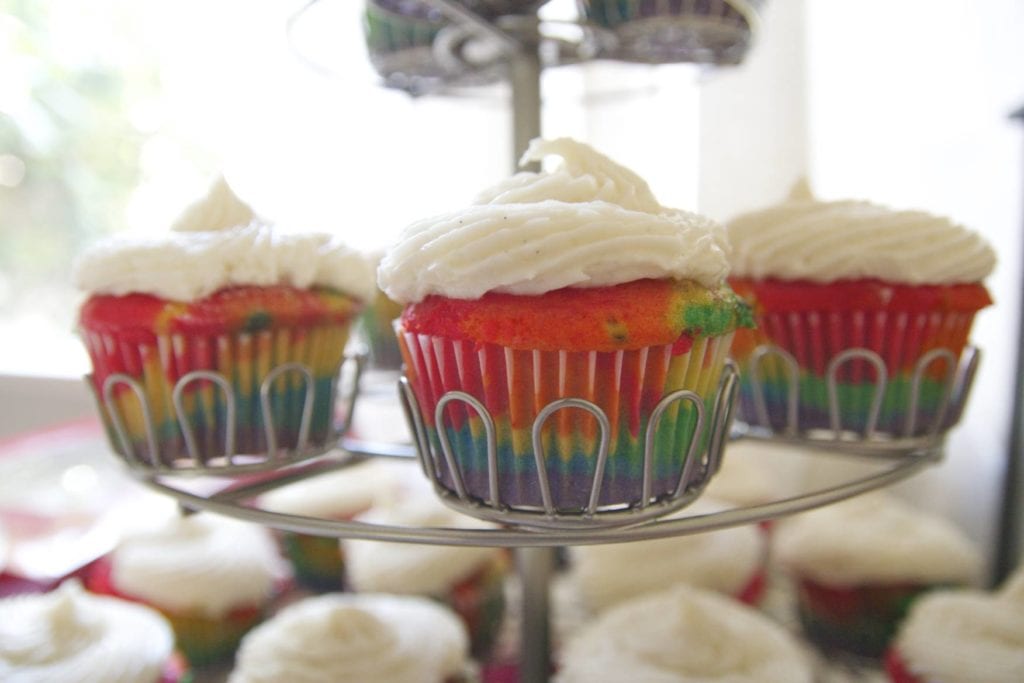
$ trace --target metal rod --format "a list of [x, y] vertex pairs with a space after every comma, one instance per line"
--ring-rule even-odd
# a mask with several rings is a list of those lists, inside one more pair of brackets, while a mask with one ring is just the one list
[[521, 645], [520, 680], [531, 683], [547, 681], [551, 667], [550, 646], [550, 632], [551, 608], [549, 592], [550, 581], [554, 566], [554, 548], [544, 547], [522, 547], [515, 550], [516, 563], [522, 591], [522, 610], [520, 628], [520, 639]]

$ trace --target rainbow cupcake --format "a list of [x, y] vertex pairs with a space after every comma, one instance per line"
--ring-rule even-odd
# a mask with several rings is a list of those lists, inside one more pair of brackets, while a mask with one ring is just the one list
[[[720, 593], [755, 607], [763, 596], [766, 585], [765, 558], [765, 539], [755, 526], [748, 525], [670, 538], [604, 545], [588, 545], [572, 548], [570, 558], [571, 575], [578, 584], [583, 603], [595, 614], [638, 596], [658, 592], [677, 584], [684, 584]], [[709, 514], [728, 509], [728, 506], [705, 495], [686, 509], [686, 514]]]
[[122, 539], [112, 553], [95, 564], [86, 579], [91, 590], [146, 604], [161, 612], [171, 624], [180, 649], [193, 666], [204, 667], [230, 659], [243, 635], [267, 615], [271, 605], [286, 583], [287, 571], [269, 532], [261, 527], [214, 515], [200, 513], [171, 518], [153, 530], [133, 533]]
[[913, 437], [944, 432], [959, 418], [948, 399], [976, 312], [992, 302], [981, 280], [991, 273], [995, 262], [993, 250], [980, 236], [948, 220], [917, 211], [898, 211], [861, 201], [815, 201], [806, 185], [798, 185], [786, 203], [736, 217], [727, 226], [733, 248], [730, 284], [754, 309], [758, 329], [739, 332], [732, 349], [741, 371], [741, 419], [777, 431], [804, 433], [818, 429], [847, 431], [867, 436]]
[[[509, 572], [509, 558], [505, 549], [482, 547], [432, 545], [349, 540], [344, 539], [341, 546], [347, 561], [347, 585], [354, 592], [418, 595], [434, 599], [450, 607], [461, 619], [470, 637], [471, 652], [476, 659], [483, 659], [490, 653], [503, 623], [505, 611], [505, 581]], [[364, 522], [391, 526], [469, 529], [492, 528], [489, 524], [446, 508], [429, 492], [425, 491], [387, 504], [381, 504], [355, 519]]]
[[321, 452], [336, 441], [335, 402], [337, 379], [351, 324], [373, 292], [372, 269], [362, 256], [321, 234], [285, 236], [258, 220], [222, 180], [180, 218], [169, 235], [158, 238], [115, 238], [94, 247], [79, 259], [74, 276], [77, 286], [89, 294], [79, 313], [79, 330], [93, 363], [91, 382], [114, 448], [133, 466], [161, 469], [207, 468], [234, 464], [235, 454], [257, 455], [255, 465], [276, 465], [287, 457]]
[[[404, 463], [374, 460], [354, 465], [273, 490], [260, 498], [260, 507], [273, 512], [324, 519], [347, 521], [370, 510], [378, 501], [389, 500], [402, 493], [406, 487], [402, 484], [411, 468]], [[278, 533], [284, 554], [291, 563], [295, 579], [306, 588], [315, 591], [342, 590], [345, 582], [345, 559], [338, 538], [283, 531]]]
[[693, 683], [715, 681], [735, 683], [810, 683], [814, 678], [809, 659], [789, 632], [758, 611], [714, 592], [682, 584], [621, 603], [598, 616], [571, 638], [561, 653], [553, 683], [594, 683], [600, 681], [646, 681], [662, 683]]
[[997, 592], [986, 592], [974, 590], [937, 591], [920, 599], [912, 608], [886, 655], [885, 668], [891, 683], [928, 683], [932, 681], [947, 683], [1018, 683], [1024, 671], [1024, 571], [1018, 570]]
[[982, 563], [980, 553], [960, 530], [942, 518], [930, 515], [886, 494], [872, 492], [779, 522], [774, 537], [775, 558], [795, 585], [799, 619], [808, 638], [824, 650], [880, 659], [913, 603], [926, 593], [936, 589], [969, 585], [979, 579]]
[[733, 65], [741, 63], [752, 44], [755, 32], [759, 24], [758, 11], [764, 0], [577, 0], [582, 14], [588, 22], [609, 30], [616, 36], [618, 45], [610, 56], [623, 61], [658, 64], [680, 62], [725, 65]]
[[368, 683], [379, 681], [394, 683], [473, 683], [479, 680], [476, 669], [468, 655], [468, 642], [463, 626], [450, 610], [428, 599], [414, 596], [331, 594], [301, 600], [286, 607], [248, 634], [241, 646], [227, 683], [277, 683], [285, 681], [300, 681], [304, 683]]
[[193, 678], [188, 666], [175, 650], [174, 634], [169, 624], [158, 612], [145, 606], [107, 596], [94, 595], [83, 590], [77, 580], [68, 580], [52, 592], [21, 595], [0, 600], [0, 679], [7, 681], [102, 681], [106, 683], [186, 683]]
[[[716, 412], [716, 396], [734, 329], [750, 323], [748, 308], [725, 286], [726, 252], [719, 227], [703, 217], [661, 207], [642, 179], [580, 142], [535, 140], [523, 161], [559, 156], [564, 164], [554, 172], [521, 173], [487, 191], [469, 208], [413, 224], [382, 260], [378, 273], [380, 286], [392, 299], [408, 304], [397, 328], [408, 379], [427, 437], [441, 455], [441, 436], [452, 446], [459, 481], [440, 455], [435, 463], [443, 487], [494, 507], [555, 510], [567, 514], [656, 502], [678, 496], [686, 467], [708, 443], [713, 429], [724, 430], [722, 411]], [[598, 473], [599, 423], [582, 410], [559, 410], [547, 421], [535, 450], [530, 431], [547, 404], [566, 397], [587, 400], [608, 416], [609, 455], [593, 501], [590, 490]], [[493, 417], [496, 471], [490, 479], [486, 425], [474, 406], [451, 402], [436, 423], [438, 401], [449, 391], [467, 392]], [[644, 486], [644, 442], [649, 428], [654, 442], [648, 491]], [[657, 422], [651, 421], [660, 400], [683, 389], [694, 395], [669, 403]]]

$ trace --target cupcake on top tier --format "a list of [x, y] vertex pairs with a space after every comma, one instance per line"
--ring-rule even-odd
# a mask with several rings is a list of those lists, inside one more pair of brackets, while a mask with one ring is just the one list
[[[585, 545], [571, 549], [571, 571], [577, 582], [584, 602], [593, 611], [600, 612], [631, 598], [659, 591], [676, 584], [685, 584], [719, 592], [749, 604], [758, 604], [765, 587], [764, 561], [765, 557], [765, 540], [755, 526], [738, 526], [730, 528], [670, 538], [604, 545]], [[729, 507], [708, 498], [706, 494], [685, 510], [687, 514], [709, 514]]]
[[[333, 442], [336, 382], [351, 322], [373, 294], [372, 267], [357, 253], [324, 234], [284, 235], [256, 217], [221, 178], [204, 199], [189, 208], [166, 236], [155, 238], [117, 236], [93, 247], [78, 259], [73, 277], [78, 287], [89, 294], [79, 313], [79, 329], [93, 363], [92, 383], [115, 449], [136, 465], [158, 467], [211, 465], [216, 457], [240, 453], [258, 455], [283, 450], [318, 451]], [[308, 383], [300, 371], [285, 371], [269, 384], [267, 415], [261, 401], [261, 386], [276, 368], [291, 363], [301, 364], [311, 375], [313, 401], [308, 415], [303, 415]], [[226, 382], [224, 388], [205, 378], [183, 386], [180, 414], [172, 399], [175, 386], [189, 371], [214, 371]], [[105, 382], [115, 374], [127, 375], [143, 393], [153, 432], [139, 398], [127, 382], [117, 382], [113, 388], [112, 406], [103, 401]], [[113, 430], [115, 418], [124, 424], [125, 440]], [[234, 397], [235, 415], [229, 415], [228, 394]]]
[[780, 626], [755, 610], [715, 593], [684, 585], [678, 585], [670, 589], [625, 602], [605, 612], [570, 639], [562, 653], [555, 683], [593, 683], [597, 681], [642, 681], [646, 683], [705, 683], [709, 681], [728, 681], [732, 683], [810, 683], [813, 679], [810, 664], [793, 637]]
[[462, 624], [448, 609], [425, 598], [412, 596], [332, 594], [306, 599], [288, 606], [248, 634], [239, 649], [235, 667], [228, 679], [229, 683], [369, 683], [380, 681], [390, 683], [470, 683], [476, 679], [468, 657], [468, 641]]
[[995, 593], [967, 590], [937, 591], [921, 598], [912, 608], [887, 654], [886, 669], [892, 683], [927, 683], [934, 680], [949, 683], [1018, 683], [1024, 672], [1024, 570], [1019, 570]]
[[809, 638], [823, 647], [869, 657], [881, 656], [913, 601], [928, 591], [939, 588], [969, 585], [978, 580], [982, 567], [981, 555], [964, 533], [943, 518], [921, 511], [888, 494], [870, 493], [806, 513], [779, 523], [774, 537], [775, 558], [795, 582], [799, 617]]
[[[913, 391], [915, 369], [930, 353], [943, 348], [958, 358], [966, 344], [975, 313], [992, 302], [982, 283], [996, 264], [993, 250], [979, 235], [947, 219], [917, 211], [899, 211], [862, 201], [818, 201], [804, 183], [798, 185], [784, 203], [735, 217], [727, 226], [733, 248], [730, 285], [753, 305], [758, 330], [738, 333], [732, 351], [742, 370], [741, 413], [745, 421], [783, 431], [792, 426], [798, 431], [833, 428], [827, 382], [829, 365], [848, 349], [866, 349], [878, 355], [885, 367], [887, 382], [876, 425], [869, 422], [879, 374], [870, 362], [856, 358], [840, 364], [835, 375], [840, 429], [864, 433], [872, 429], [896, 436], [917, 436], [946, 429], [957, 416], [941, 406], [956, 364], [940, 358], [922, 367], [915, 411]], [[775, 357], [758, 364], [753, 362], [755, 348], [769, 343], [789, 354], [798, 366], [796, 378]], [[796, 415], [788, 415], [789, 381], [797, 382], [799, 397]], [[760, 392], [754, 381], [755, 373], [760, 379]]]
[[65, 683], [100, 681], [107, 683], [177, 683], [191, 679], [186, 665], [174, 651], [174, 635], [167, 621], [157, 612], [147, 607], [111, 597], [94, 595], [84, 591], [76, 580], [69, 580], [50, 593], [21, 595], [0, 600], [0, 681], [58, 681]]
[[[505, 610], [505, 584], [509, 563], [507, 552], [501, 548], [379, 542], [345, 539], [340, 543], [347, 562], [347, 579], [350, 590], [365, 593], [415, 594], [433, 598], [450, 606], [465, 624], [471, 641], [471, 652], [477, 657], [487, 656], [501, 628]], [[386, 504], [382, 504], [357, 517], [359, 521], [392, 526], [473, 529], [492, 528], [489, 524], [446, 508], [431, 494], [425, 492]]]
[[203, 513], [186, 516], [175, 516], [153, 530], [126, 535], [109, 556], [98, 564], [88, 579], [91, 589], [146, 603], [163, 613], [171, 621], [180, 648], [193, 665], [207, 665], [230, 657], [244, 633], [262, 620], [288, 574], [267, 529], [231, 519]]
[[[643, 179], [582, 143], [564, 139], [532, 142], [523, 162], [559, 157], [563, 163], [552, 172], [522, 172], [484, 192], [471, 207], [411, 224], [382, 260], [377, 274], [380, 287], [394, 300], [408, 304], [398, 327], [407, 375], [431, 440], [441, 453], [437, 439], [442, 431], [451, 442], [469, 497], [495, 505], [541, 508], [544, 504], [530, 431], [540, 410], [560, 398], [584, 398], [601, 408], [610, 421], [610, 455], [599, 492], [599, 506], [622, 506], [642, 501], [644, 435], [656, 405], [664, 396], [685, 388], [703, 398], [708, 417], [696, 435], [696, 406], [684, 401], [671, 404], [656, 427], [651, 499], [663, 499], [676, 491], [691, 438], [706, 444], [715, 395], [734, 329], [750, 323], [748, 308], [726, 287], [727, 249], [721, 228], [706, 218], [660, 206]], [[556, 510], [572, 514], [587, 508], [597, 460], [598, 422], [580, 410], [561, 410], [548, 423], [542, 435], [543, 464]], [[453, 404], [438, 425], [434, 410], [443, 393], [462, 390], [481, 402], [496, 422], [497, 495], [491, 495], [484, 424], [473, 409]], [[441, 479], [454, 490], [451, 473], [442, 465]]]

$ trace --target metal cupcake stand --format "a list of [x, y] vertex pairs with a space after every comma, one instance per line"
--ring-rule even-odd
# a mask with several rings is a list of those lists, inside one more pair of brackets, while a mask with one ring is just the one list
[[[531, 429], [537, 456], [545, 421], [562, 409], [587, 410], [595, 417], [600, 434], [590, 505], [568, 513], [554, 506], [538, 459], [542, 505], [527, 508], [504, 503], [495, 484], [487, 496], [472, 496], [462, 485], [459, 465], [447, 440], [427, 437], [414, 394], [402, 377], [395, 396], [405, 410], [412, 442], [379, 443], [364, 441], [348, 433], [356, 411], [365, 354], [352, 356], [341, 374], [336, 439], [324, 446], [310, 447], [301, 428], [294, 449], [277, 447], [269, 395], [282, 373], [300, 377], [307, 389], [302, 425], [313, 408], [313, 377], [306, 367], [275, 368], [262, 382], [260, 407], [269, 446], [263, 454], [236, 453], [232, 439], [236, 400], [227, 379], [212, 372], [195, 372], [182, 376], [172, 392], [185, 449], [161, 454], [144, 389], [129, 376], [109, 376], [96, 398], [110, 437], [111, 448], [135, 478], [156, 491], [172, 496], [187, 510], [204, 510], [287, 531], [330, 537], [410, 543], [514, 548], [522, 588], [520, 669], [523, 682], [547, 681], [550, 673], [549, 592], [556, 547], [624, 542], [686, 535], [778, 518], [829, 504], [903, 480], [942, 460], [944, 435], [957, 422], [965, 404], [978, 362], [978, 353], [970, 348], [957, 360], [950, 355], [940, 404], [922, 431], [914, 405], [900, 434], [875, 430], [886, 382], [883, 360], [867, 349], [853, 350], [852, 357], [875, 366], [875, 397], [865, 425], [854, 431], [842, 424], [835, 371], [828, 374], [830, 429], [802, 430], [796, 407], [799, 397], [798, 367], [779, 349], [762, 347], [745, 369], [727, 365], [707, 412], [701, 399], [683, 391], [664, 397], [657, 410], [665, 410], [674, 402], [689, 402], [700, 415], [675, 488], [667, 494], [649, 495], [654, 438], [646, 439], [644, 495], [632, 504], [601, 507], [597, 494], [609, 450], [608, 419], [596, 405], [579, 398], [564, 398], [545, 406]], [[279, 487], [340, 470], [371, 457], [416, 461], [447, 506], [496, 523], [494, 528], [470, 529], [404, 527], [285, 514], [261, 508], [259, 495]], [[448, 55], [440, 59], [460, 59], [457, 49], [471, 40], [487, 42], [501, 61], [512, 89], [515, 157], [540, 133], [540, 74], [551, 54], [558, 64], [605, 56], [636, 61], [653, 61], [648, 52], [629, 57], [611, 28], [581, 20], [578, 43], [546, 38], [535, 4], [524, 14], [488, 19], [468, 9], [473, 3], [450, 0], [419, 0], [443, 16], [454, 35], [436, 39]], [[726, 442], [742, 438], [767, 440], [791, 445], [795, 450], [810, 445], [870, 463], [867, 473], [771, 502], [705, 514], [685, 515], [685, 506], [698, 497], [718, 469]], [[755, 413], [734, 421], [738, 376], [746, 372], [758, 389], [759, 363], [772, 354], [782, 359], [789, 372], [787, 421], [781, 429], [770, 425], [762, 400], [755, 396]], [[190, 384], [197, 382], [217, 388], [222, 397], [228, 424], [223, 448], [217, 458], [206, 458], [196, 444], [181, 401]], [[443, 423], [448, 403], [460, 403], [480, 416], [488, 436], [488, 452], [495, 451], [494, 420], [484, 405], [466, 393], [450, 392], [441, 398], [436, 418]], [[123, 398], [114, 398], [122, 383], [133, 394], [147, 434], [141, 448], [128, 437]], [[674, 61], [738, 60], [736, 53], [717, 50], [676, 54]], [[754, 26], [753, 6], [746, 2], [707, 2], [705, 6], [749, 11], [748, 35]], [[911, 382], [911, 397], [919, 396], [924, 366]], [[492, 483], [498, 476], [496, 460], [490, 459]], [[412, 81], [405, 78], [397, 80], [406, 88]], [[708, 435], [699, 445], [701, 430]]]

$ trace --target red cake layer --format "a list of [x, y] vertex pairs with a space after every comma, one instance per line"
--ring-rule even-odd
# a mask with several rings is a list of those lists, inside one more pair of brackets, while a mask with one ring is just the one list
[[322, 288], [304, 289], [281, 285], [271, 286], [242, 286], [226, 288], [193, 302], [172, 301], [146, 294], [112, 295], [95, 295], [85, 302], [80, 311], [79, 322], [85, 330], [118, 334], [122, 341], [142, 341], [159, 334], [176, 333], [210, 335], [296, 326], [307, 326], [329, 322], [344, 322], [359, 312], [361, 305], [357, 300], [336, 291]]
[[474, 301], [432, 296], [407, 307], [401, 320], [405, 331], [514, 348], [547, 351], [613, 351], [674, 343], [683, 338], [687, 344], [691, 338], [722, 335], [748, 322], [748, 311], [727, 288], [711, 290], [691, 281], [645, 279], [608, 287], [560, 289], [539, 295], [516, 295], [491, 292]]
[[749, 302], [754, 308], [755, 314], [765, 311], [774, 312], [805, 312], [888, 311], [913, 313], [962, 311], [971, 313], [992, 304], [992, 298], [981, 283], [966, 283], [943, 285], [917, 285], [895, 284], [873, 279], [843, 280], [829, 283], [795, 280], [732, 278], [728, 279], [735, 292]]

